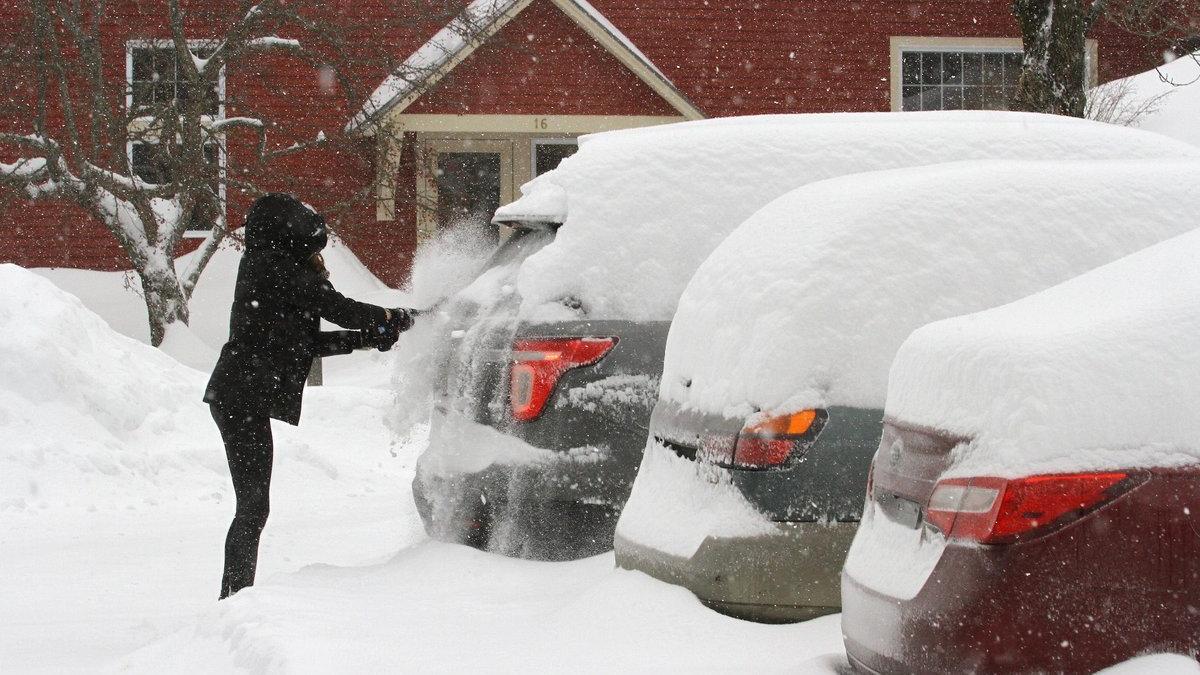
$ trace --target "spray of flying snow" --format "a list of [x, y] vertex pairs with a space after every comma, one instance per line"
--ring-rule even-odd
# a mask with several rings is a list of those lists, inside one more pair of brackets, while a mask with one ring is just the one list
[[496, 247], [494, 241], [477, 219], [457, 223], [420, 245], [415, 255], [409, 290], [414, 308], [432, 310], [419, 318], [413, 328], [401, 336], [397, 349], [399, 355], [393, 379], [396, 403], [387, 425], [400, 438], [408, 438], [428, 420], [443, 364], [452, 357], [449, 333], [452, 327], [449, 309], [443, 306], [443, 301], [453, 296], [473, 281]]
[[440, 232], [435, 237], [420, 245], [415, 255], [410, 285], [410, 289], [415, 305], [419, 307], [430, 307], [463, 289], [473, 280], [495, 248], [494, 241], [479, 223], [469, 220], [463, 220]]

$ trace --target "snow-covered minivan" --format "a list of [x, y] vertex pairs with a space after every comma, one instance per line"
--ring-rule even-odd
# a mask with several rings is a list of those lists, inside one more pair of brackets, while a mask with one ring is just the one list
[[[638, 468], [657, 391], [667, 333], [678, 299], [694, 271], [737, 225], [766, 203], [797, 186], [850, 173], [974, 158], [1096, 158], [1177, 156], [1181, 144], [1153, 134], [1062, 117], [1015, 113], [962, 111], [941, 113], [796, 115], [719, 119], [600, 134], [583, 138], [578, 153], [522, 188], [522, 198], [496, 212], [494, 221], [515, 227], [516, 236], [474, 284], [446, 304], [440, 356], [429, 359], [439, 373], [430, 444], [418, 463], [413, 493], [427, 530], [435, 537], [522, 556], [545, 558], [576, 557], [610, 549], [615, 525]], [[714, 330], [731, 319], [716, 313], [707, 319]]]
[[[653, 414], [643, 464], [615, 534], [617, 563], [690, 588], [703, 602], [731, 614], [762, 620], [798, 620], [838, 610], [839, 572], [860, 519], [871, 459], [877, 449], [890, 363], [909, 332], [925, 323], [1015, 300], [1195, 227], [1200, 207], [1200, 160], [976, 161], [852, 175], [809, 185], [774, 200], [737, 229], [699, 268], [682, 297], [668, 338], [660, 396]], [[914, 463], [926, 459], [914, 445]], [[1012, 384], [997, 374], [998, 388]]]
[[[948, 672], [1093, 672], [1151, 652], [1200, 655], [1200, 354], [1200, 233], [1197, 229], [1045, 291], [995, 309], [933, 323], [914, 332], [900, 348], [890, 373], [883, 438], [876, 453], [863, 521], [849, 553], [844, 572], [842, 625], [848, 656], [858, 671], [877, 673]], [[1195, 200], [1179, 204], [1180, 216], [1194, 224]], [[1195, 183], [1194, 173], [1168, 179]]]

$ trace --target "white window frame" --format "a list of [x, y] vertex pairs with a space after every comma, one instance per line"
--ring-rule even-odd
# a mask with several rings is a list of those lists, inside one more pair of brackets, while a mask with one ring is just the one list
[[530, 139], [530, 179], [535, 178], [534, 172], [536, 172], [537, 162], [537, 149], [539, 145], [574, 145], [578, 148], [578, 137], [536, 137]]
[[[1006, 53], [1023, 52], [1023, 44], [1021, 38], [955, 37], [891, 36], [890, 41], [890, 109], [894, 112], [901, 112], [903, 108], [902, 90], [903, 84], [903, 53], [908, 52], [953, 52], [976, 53]], [[1086, 86], [1090, 88], [1097, 84], [1099, 59], [1098, 42], [1093, 39], [1087, 39], [1085, 45], [1085, 72]]]
[[[162, 49], [174, 47], [174, 40], [170, 38], [155, 38], [153, 39], [131, 39], [126, 42], [125, 94], [126, 110], [133, 111], [133, 54], [135, 49], [142, 48]], [[227, 188], [226, 183], [228, 158], [225, 134], [217, 134], [218, 158], [218, 186], [220, 209], [216, 226], [225, 227], [227, 215]], [[202, 119], [208, 122], [224, 119], [226, 115], [226, 71], [224, 65], [218, 76], [218, 110], [216, 116], [204, 115]], [[186, 41], [190, 50], [198, 48], [216, 48], [220, 41], [211, 39], [194, 39]], [[136, 141], [127, 139], [126, 148], [127, 160], [132, 167], [133, 157], [133, 146], [137, 143], [154, 143], [155, 141], [149, 137]], [[200, 239], [207, 237], [211, 230], [205, 229], [188, 230], [183, 234], [184, 238]], [[129, 123], [132, 128], [140, 123], [136, 118]]]

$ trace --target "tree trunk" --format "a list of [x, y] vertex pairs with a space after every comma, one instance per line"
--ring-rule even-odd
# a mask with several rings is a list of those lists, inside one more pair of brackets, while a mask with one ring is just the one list
[[1019, 110], [1084, 117], [1086, 105], [1086, 34], [1091, 22], [1090, 4], [1084, 0], [1013, 0], [1013, 12], [1021, 28], [1024, 50], [1022, 72], [1013, 107]]
[[142, 286], [149, 321], [151, 344], [156, 347], [161, 345], [165, 337], [168, 326], [176, 322], [181, 322], [186, 325], [189, 319], [187, 303], [178, 278], [173, 269], [158, 269], [138, 270]]

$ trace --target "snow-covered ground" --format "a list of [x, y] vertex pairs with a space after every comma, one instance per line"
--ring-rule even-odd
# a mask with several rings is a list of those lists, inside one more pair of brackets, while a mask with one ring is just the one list
[[[276, 455], [271, 517], [263, 538], [257, 587], [217, 603], [223, 538], [234, 505], [220, 440], [200, 398], [206, 375], [145, 345], [140, 300], [125, 290], [120, 274], [51, 270], [29, 271], [7, 264], [0, 270], [0, 428], [0, 641], [0, 672], [360, 672], [485, 670], [779, 670], [831, 672], [844, 663], [837, 617], [787, 627], [744, 623], [714, 614], [684, 590], [614, 567], [611, 554], [572, 563], [525, 562], [427, 541], [411, 498], [412, 469], [425, 441], [421, 430], [400, 441], [383, 425], [393, 401], [384, 355], [357, 355], [327, 372], [336, 385], [308, 390], [301, 427], [275, 424]], [[219, 346], [236, 254], [228, 253], [198, 294], [190, 332], [198, 344]], [[334, 282], [349, 295], [404, 305], [404, 295], [384, 288], [354, 287], [353, 277], [334, 263]], [[47, 277], [84, 297], [82, 302], [46, 281]]]

